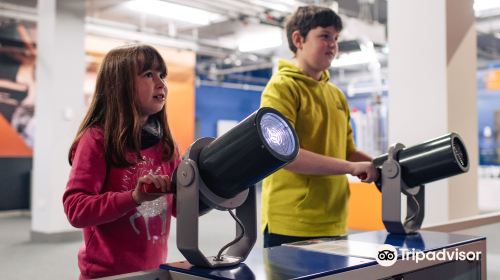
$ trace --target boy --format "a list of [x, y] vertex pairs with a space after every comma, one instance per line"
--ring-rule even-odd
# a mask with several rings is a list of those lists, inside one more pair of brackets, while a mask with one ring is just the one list
[[328, 69], [338, 50], [337, 40], [342, 28], [341, 18], [329, 8], [314, 6], [299, 7], [298, 9], [287, 22], [286, 29], [289, 47], [294, 54], [294, 59], [290, 61], [280, 60], [278, 66], [278, 72], [272, 77], [262, 95], [261, 106], [272, 107], [283, 113], [294, 127], [298, 135], [301, 148], [295, 161], [267, 178], [263, 181], [262, 202], [262, 228], [264, 232], [264, 247], [276, 246], [286, 243], [321, 237], [338, 237], [346, 234], [347, 203], [349, 196], [348, 182], [345, 174], [357, 176], [365, 182], [373, 182], [378, 176], [369, 156], [355, 149], [349, 119], [349, 108], [342, 92], [330, 82]]

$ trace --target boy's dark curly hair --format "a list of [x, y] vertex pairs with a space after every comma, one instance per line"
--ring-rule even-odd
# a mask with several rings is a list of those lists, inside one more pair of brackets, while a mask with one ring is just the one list
[[333, 26], [337, 32], [341, 31], [343, 27], [342, 21], [339, 15], [329, 8], [311, 5], [307, 6], [299, 7], [295, 13], [288, 18], [285, 26], [289, 47], [292, 52], [296, 53], [297, 49], [292, 40], [292, 33], [297, 30], [304, 39], [309, 32], [309, 31], [317, 27], [328, 27]]

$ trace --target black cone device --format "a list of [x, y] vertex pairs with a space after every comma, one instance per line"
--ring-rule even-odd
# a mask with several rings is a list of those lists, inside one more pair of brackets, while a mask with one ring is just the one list
[[[389, 147], [389, 152], [378, 157], [373, 160], [374, 166], [380, 170], [380, 176], [376, 184], [382, 193], [382, 220], [388, 232], [398, 234], [406, 234], [413, 233], [420, 229], [425, 215], [425, 191], [424, 184], [467, 172], [470, 164], [465, 146], [459, 135], [455, 133], [450, 133], [411, 147], [405, 147], [402, 143], [397, 143]], [[406, 217], [404, 222], [401, 221], [402, 211], [401, 194], [406, 195]]]
[[[397, 153], [396, 159], [401, 166], [403, 181], [410, 187], [425, 184], [452, 176], [467, 172], [469, 168], [469, 162], [468, 155], [462, 140], [458, 134], [454, 133], [450, 133], [445, 135], [411, 147], [404, 148]], [[383, 154], [373, 160], [375, 167], [381, 168], [383, 163], [388, 159], [388, 154]]]
[[298, 138], [287, 121], [279, 112], [271, 108], [262, 108], [242, 121], [235, 127], [206, 146], [201, 152], [198, 159], [198, 167], [202, 178], [206, 185], [216, 194], [222, 197], [229, 198], [233, 197], [246, 188], [258, 182], [295, 158], [298, 152]]
[[[200, 138], [192, 144], [175, 172], [177, 204], [177, 246], [179, 250], [191, 264], [204, 267], [223, 267], [237, 264], [245, 260], [255, 243], [257, 237], [256, 198], [255, 184], [264, 178], [295, 159], [299, 150], [298, 139], [293, 129], [286, 119], [276, 110], [269, 108], [260, 108], [229, 131], [216, 139], [210, 138]], [[200, 250], [198, 245], [199, 227], [199, 217], [212, 209], [230, 212], [236, 222], [236, 238], [221, 249], [216, 257], [206, 257]]]

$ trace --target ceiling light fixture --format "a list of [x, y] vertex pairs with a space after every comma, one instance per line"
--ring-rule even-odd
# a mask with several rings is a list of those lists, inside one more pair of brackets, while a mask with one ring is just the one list
[[141, 12], [166, 18], [178, 21], [185, 22], [197, 25], [205, 25], [225, 19], [225, 17], [219, 14], [200, 9], [159, 0], [132, 0], [123, 4], [129, 9], [137, 12]]
[[254, 30], [257, 34], [242, 36], [240, 39], [238, 45], [238, 50], [241, 52], [253, 52], [268, 49], [280, 47], [283, 43], [281, 36], [281, 29], [277, 28], [273, 28], [266, 30]]
[[473, 7], [475, 12], [482, 12], [487, 10], [496, 9], [500, 9], [500, 3], [499, 1], [487, 0], [474, 0], [474, 2]]
[[338, 68], [342, 67], [358, 65], [363, 64], [367, 64], [371, 62], [376, 61], [376, 56], [375, 58], [371, 55], [365, 51], [354, 51], [356, 52], [345, 53], [341, 55], [340, 55], [335, 59], [332, 61], [331, 66], [333, 68]]

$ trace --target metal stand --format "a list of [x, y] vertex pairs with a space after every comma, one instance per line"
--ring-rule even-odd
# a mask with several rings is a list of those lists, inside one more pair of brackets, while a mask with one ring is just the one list
[[[389, 147], [388, 158], [382, 165], [382, 216], [383, 222], [388, 232], [399, 234], [406, 234], [413, 233], [420, 229], [421, 227], [425, 212], [424, 210], [425, 190], [423, 185], [409, 187], [402, 179], [402, 170], [401, 166], [397, 160], [397, 155], [399, 151], [406, 147], [402, 144], [398, 143]], [[401, 220], [401, 192], [407, 196], [407, 214], [404, 224]]]
[[[207, 187], [200, 177], [196, 162], [200, 152], [204, 147], [214, 140], [213, 138], [202, 138], [193, 143], [177, 170], [177, 246], [179, 250], [190, 263], [197, 266], [215, 268], [235, 265], [245, 260], [250, 252], [256, 241], [257, 230], [256, 209], [256, 202], [255, 185], [249, 188], [232, 198], [227, 199], [216, 195]], [[199, 250], [198, 240], [199, 230], [198, 226], [199, 224], [198, 220], [200, 213], [200, 209], [199, 205], [200, 199], [205, 204], [213, 208], [220, 210], [227, 210], [236, 209], [236, 215], [243, 225], [245, 229], [243, 238], [236, 243], [229, 247], [227, 255], [223, 255], [222, 260], [218, 260], [214, 257], [205, 257], [203, 253]], [[236, 224], [236, 236], [241, 235], [241, 230]]]

